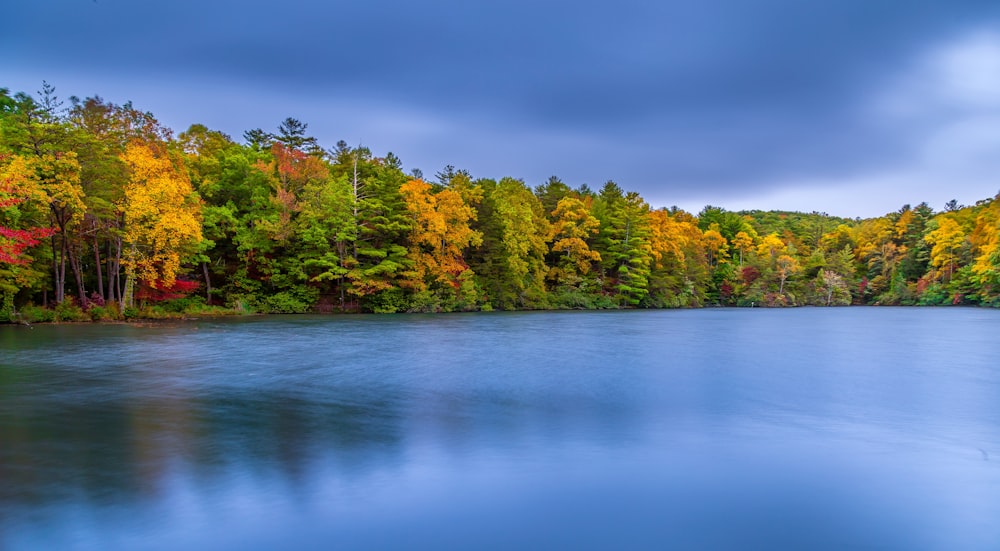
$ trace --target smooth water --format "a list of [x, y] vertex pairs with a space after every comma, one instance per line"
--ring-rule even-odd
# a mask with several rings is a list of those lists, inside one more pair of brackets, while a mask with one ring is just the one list
[[277, 317], [138, 325], [0, 326], [0, 549], [521, 549], [1000, 549], [1000, 311], [974, 309], [805, 308], [326, 317]]

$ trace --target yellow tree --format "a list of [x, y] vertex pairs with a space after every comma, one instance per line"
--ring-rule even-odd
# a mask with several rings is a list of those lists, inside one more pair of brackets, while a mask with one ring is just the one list
[[925, 237], [925, 241], [932, 245], [931, 256], [931, 264], [940, 271], [947, 267], [948, 278], [951, 279], [963, 245], [967, 239], [960, 225], [955, 220], [948, 216], [941, 216], [936, 219], [937, 228], [929, 232]]
[[825, 234], [821, 238], [821, 244], [825, 250], [830, 251], [841, 250], [846, 246], [850, 245], [852, 250], [854, 249], [855, 233], [850, 226], [843, 224], [839, 224], [835, 229]]
[[708, 263], [710, 267], [714, 267], [720, 262], [727, 260], [728, 256], [729, 243], [723, 235], [718, 231], [719, 225], [713, 223], [708, 230], [703, 233], [702, 241], [706, 251]]
[[979, 293], [984, 300], [994, 300], [996, 291], [1000, 288], [1000, 199], [999, 195], [978, 215], [974, 229], [970, 236], [970, 240], [976, 252], [975, 260], [972, 266], [972, 280], [981, 287]]
[[201, 200], [194, 192], [185, 167], [158, 145], [135, 141], [128, 145], [122, 157], [129, 170], [129, 177], [120, 206], [125, 222], [124, 232], [126, 277], [125, 305], [134, 305], [134, 288], [137, 280], [155, 288], [168, 288], [174, 284], [183, 256], [193, 253], [202, 239], [201, 216]]
[[856, 258], [860, 261], [867, 263], [870, 272], [877, 274], [877, 281], [873, 281], [872, 285], [877, 290], [882, 289], [894, 272], [898, 263], [905, 255], [907, 247], [898, 245], [894, 240], [905, 234], [908, 224], [912, 223], [912, 212], [908, 212], [899, 218], [903, 222], [894, 224], [886, 217], [864, 221], [858, 228], [855, 240], [857, 244], [856, 253]]
[[650, 241], [652, 260], [652, 272], [650, 280], [650, 292], [660, 305], [679, 306], [694, 304], [702, 299], [700, 289], [704, 289], [704, 282], [708, 275], [707, 258], [703, 241], [703, 235], [694, 217], [683, 211], [672, 213], [664, 209], [650, 211]]
[[901, 241], [906, 237], [910, 227], [916, 222], [916, 215], [914, 210], [910, 209], [905, 209], [900, 214], [894, 225], [894, 238]]
[[[13, 156], [7, 167], [7, 171], [20, 174], [26, 199], [45, 209], [49, 224], [55, 231], [51, 238], [53, 260], [52, 264], [56, 302], [62, 302], [64, 298], [67, 255], [72, 252], [70, 248], [71, 240], [78, 231], [85, 210], [83, 189], [80, 185], [80, 165], [74, 152], [57, 154], [47, 153], [37, 156]], [[72, 262], [78, 288], [83, 299], [82, 277], [77, 256], [77, 262]]]
[[552, 214], [554, 220], [550, 231], [549, 240], [553, 241], [551, 251], [560, 255], [559, 265], [550, 267], [549, 277], [558, 283], [563, 282], [571, 285], [579, 281], [580, 277], [589, 273], [592, 263], [602, 260], [599, 252], [591, 250], [587, 241], [598, 233], [600, 224], [599, 220], [591, 214], [586, 204], [575, 196], [566, 196], [559, 200]]
[[757, 251], [758, 256], [768, 258], [773, 262], [781, 255], [786, 253], [787, 249], [786, 245], [776, 233], [771, 233], [764, 237], [758, 246]]
[[79, 254], [76, 246], [79, 240], [80, 227], [86, 211], [84, 200], [85, 194], [80, 182], [81, 167], [74, 152], [55, 154], [45, 154], [31, 161], [39, 183], [37, 199], [43, 204], [48, 205], [50, 225], [58, 230], [52, 241], [54, 262], [53, 269], [56, 302], [61, 303], [65, 297], [66, 271], [66, 261], [70, 260], [81, 304], [86, 300]]
[[[433, 194], [431, 185], [421, 180], [411, 180], [400, 186], [400, 191], [406, 202], [406, 207], [413, 219], [408, 256], [413, 263], [413, 272], [408, 285], [418, 292], [430, 289], [436, 292], [462, 293], [462, 282], [470, 281], [473, 274], [464, 259], [463, 253], [466, 248], [479, 245], [482, 241], [481, 233], [470, 228], [470, 222], [476, 220], [476, 213], [457, 190], [445, 189]], [[463, 297], [470, 300], [475, 297]]]
[[683, 269], [683, 265], [688, 259], [687, 252], [698, 249], [702, 246], [703, 235], [697, 227], [696, 221], [686, 213], [671, 215], [666, 209], [660, 209], [650, 212], [651, 235], [650, 239], [655, 268], [664, 268], [670, 263], [679, 269]]
[[745, 231], [738, 231], [732, 239], [732, 245], [736, 248], [739, 253], [739, 259], [740, 267], [743, 268], [744, 257], [749, 251], [753, 250], [754, 239], [750, 234]]
[[0, 155], [0, 296], [4, 299], [0, 303], [0, 321], [10, 320], [14, 310], [13, 300], [16, 293], [23, 288], [31, 287], [41, 280], [43, 273], [32, 269], [29, 251], [45, 238], [54, 234], [56, 229], [38, 226], [43, 217], [30, 204], [36, 196], [41, 195], [36, 177], [27, 160], [20, 156], [10, 156]]

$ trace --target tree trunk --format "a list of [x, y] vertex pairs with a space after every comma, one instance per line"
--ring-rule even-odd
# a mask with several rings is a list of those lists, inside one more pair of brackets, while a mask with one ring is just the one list
[[[65, 206], [59, 206], [54, 202], [50, 204], [51, 217], [50, 220], [57, 226], [59, 231], [52, 236], [53, 258], [54, 263], [56, 300], [57, 303], [62, 303], [65, 297], [66, 263], [68, 251], [67, 227], [71, 214]], [[58, 255], [56, 252], [56, 238], [58, 236], [59, 246]]]
[[116, 291], [118, 295], [118, 301], [120, 305], [124, 298], [124, 292], [121, 279], [121, 268], [122, 246], [121, 237], [116, 237], [115, 243], [116, 249], [114, 265], [114, 272]]
[[131, 270], [127, 270], [124, 293], [121, 304], [123, 308], [134, 306], [134, 292], [135, 282]]
[[358, 250], [357, 243], [360, 236], [358, 231], [359, 223], [359, 211], [358, 206], [360, 198], [359, 195], [359, 188], [357, 166], [357, 154], [355, 152], [353, 168], [353, 205], [354, 231], [355, 233], [353, 243], [353, 258], [356, 262], [358, 258]]
[[97, 282], [97, 289], [102, 301], [107, 301], [107, 296], [104, 287], [99, 244], [96, 229], [95, 230], [93, 245], [93, 249], [95, 262]]
[[57, 301], [61, 303], [65, 298], [66, 265], [67, 253], [68, 246], [64, 235], [62, 236], [60, 250], [58, 272], [58, 290], [57, 288], [58, 297]]
[[54, 233], [50, 239], [52, 254], [52, 263], [54, 291], [56, 304], [62, 303], [63, 297], [63, 292], [64, 286], [60, 274], [59, 266], [60, 248], [57, 247], [57, 239]]
[[70, 265], [73, 272], [74, 278], [77, 288], [80, 307], [86, 307], [88, 301], [84, 284], [81, 261], [79, 251], [74, 247], [68, 247]]
[[117, 300], [115, 285], [115, 278], [113, 274], [114, 262], [112, 252], [112, 243], [110, 240], [107, 244], [107, 257], [108, 257], [106, 265], [107, 275], [107, 285], [106, 300]]
[[135, 299], [134, 292], [136, 283], [135, 280], [135, 267], [136, 245], [132, 242], [128, 256], [128, 263], [126, 266], [126, 278], [124, 286], [122, 302], [122, 307], [133, 307]]
[[211, 301], [212, 299], [211, 294], [212, 288], [208, 266], [206, 262], [202, 262], [202, 267], [205, 280], [206, 288], [206, 304], [211, 305]]
[[108, 299], [116, 300], [121, 306], [122, 298], [122, 287], [120, 279], [121, 245], [121, 237], [117, 236], [113, 239], [114, 251], [113, 257], [111, 251], [112, 243], [109, 242], [109, 258], [107, 263], [108, 277]]

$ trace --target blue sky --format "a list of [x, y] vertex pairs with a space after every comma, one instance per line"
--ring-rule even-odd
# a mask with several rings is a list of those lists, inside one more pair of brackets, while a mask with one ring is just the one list
[[744, 0], [577, 2], [473, 2], [456, 0], [335, 2], [285, 0], [135, 2], [124, 0], [38, 0], [5, 6], [0, 45], [0, 87], [35, 93], [46, 79], [61, 97], [98, 95], [117, 103], [130, 100], [178, 132], [197, 122], [239, 138], [249, 128], [275, 129], [286, 116], [301, 119], [326, 148], [341, 140], [400, 156], [406, 170], [420, 168], [429, 177], [449, 163], [478, 177], [516, 176], [534, 187], [554, 174], [573, 187], [586, 183], [596, 189], [609, 179], [640, 193], [655, 207], [676, 205], [696, 213], [707, 203], [733, 210], [749, 208], [821, 211], [844, 216], [875, 216], [924, 200], [937, 210], [950, 198], [968, 204], [1000, 192], [1000, 1], [858, 1]]

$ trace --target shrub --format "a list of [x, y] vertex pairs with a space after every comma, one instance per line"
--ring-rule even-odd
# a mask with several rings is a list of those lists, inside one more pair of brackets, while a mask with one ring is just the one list
[[103, 306], [91, 306], [87, 311], [92, 321], [109, 321], [115, 319], [113, 313], [107, 308]]
[[66, 297], [62, 302], [56, 305], [54, 309], [55, 317], [55, 321], [67, 321], [71, 322], [82, 321], [90, 321], [91, 317], [78, 306], [72, 297]]
[[952, 304], [952, 297], [945, 286], [935, 282], [927, 285], [919, 297], [918, 304], [923, 306]]
[[391, 288], [367, 297], [367, 309], [374, 313], [394, 313], [407, 310], [408, 306], [408, 301], [402, 290], [398, 288]]
[[55, 312], [52, 310], [37, 306], [31, 305], [27, 305], [22, 308], [20, 313], [24, 321], [31, 323], [43, 323], [55, 321]]
[[311, 305], [310, 303], [290, 292], [280, 292], [263, 300], [263, 306], [266, 311], [272, 313], [303, 313], [308, 311]]
[[198, 310], [200, 306], [204, 305], [206, 299], [202, 296], [189, 296], [187, 297], [165, 300], [155, 305], [156, 308], [166, 312], [176, 313], [180, 314]]
[[227, 305], [232, 311], [238, 314], [253, 314], [257, 312], [253, 305], [255, 301], [251, 297], [244, 295], [230, 295]]
[[440, 298], [430, 291], [425, 289], [412, 295], [408, 306], [407, 311], [423, 313], [430, 312], [441, 312], [443, 309]]
[[0, 323], [7, 322], [12, 322], [16, 321], [14, 306], [14, 292], [8, 291], [3, 294], [3, 300], [1, 305], [0, 303]]
[[102, 306], [110, 317], [109, 319], [116, 320], [122, 319], [122, 315], [120, 306], [117, 301], [109, 300]]
[[553, 307], [557, 309], [593, 309], [598, 308], [597, 301], [601, 296], [592, 294], [569, 288], [560, 288], [553, 293], [552, 302]]

